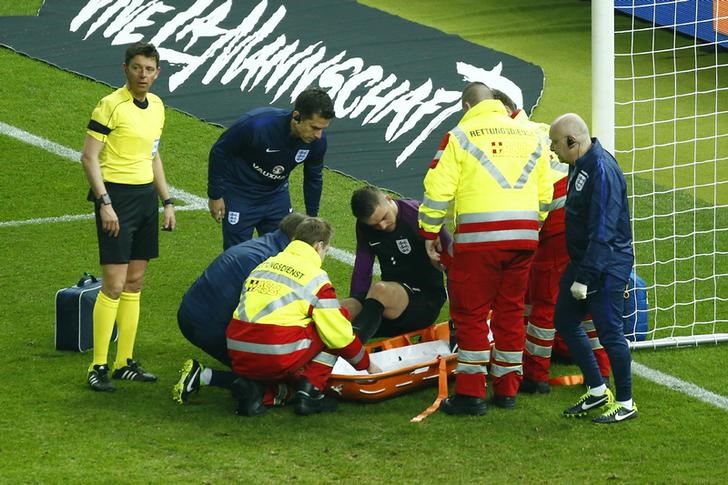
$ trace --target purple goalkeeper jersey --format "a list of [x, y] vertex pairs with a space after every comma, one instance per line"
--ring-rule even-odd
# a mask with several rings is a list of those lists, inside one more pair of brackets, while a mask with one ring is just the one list
[[[375, 229], [357, 221], [356, 226], [357, 245], [355, 263], [351, 281], [350, 296], [357, 298], [365, 297], [371, 285], [374, 259], [376, 255], [381, 269], [381, 280], [397, 282], [425, 291], [445, 294], [443, 273], [433, 267], [425, 249], [425, 239], [419, 235], [417, 218], [420, 202], [412, 199], [400, 199], [394, 201], [398, 208], [396, 227], [391, 233]], [[451, 238], [444, 226], [439, 233], [443, 248], [447, 248], [451, 243]]]

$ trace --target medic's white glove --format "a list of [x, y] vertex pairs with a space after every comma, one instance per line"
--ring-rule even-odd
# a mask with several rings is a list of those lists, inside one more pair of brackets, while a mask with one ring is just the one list
[[587, 295], [587, 285], [581, 284], [583, 283], [574, 282], [570, 288], [571, 293], [573, 297], [577, 300], [582, 300], [586, 299]]

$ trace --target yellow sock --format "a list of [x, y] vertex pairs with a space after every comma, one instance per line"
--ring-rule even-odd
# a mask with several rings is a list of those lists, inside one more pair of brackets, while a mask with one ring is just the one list
[[94, 365], [107, 364], [108, 353], [115, 320], [116, 320], [120, 300], [115, 300], [108, 297], [101, 291], [99, 291], [94, 307], [93, 314], [93, 361], [88, 371], [92, 371]]
[[115, 360], [114, 370], [127, 365], [127, 359], [132, 359], [140, 312], [140, 292], [133, 293], [127, 292], [122, 292], [121, 295], [116, 319], [118, 327], [118, 337], [116, 361]]

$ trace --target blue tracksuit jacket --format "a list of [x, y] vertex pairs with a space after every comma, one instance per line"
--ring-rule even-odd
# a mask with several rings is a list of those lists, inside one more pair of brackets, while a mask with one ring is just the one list
[[290, 122], [292, 111], [268, 107], [263, 107], [245, 113], [223, 133], [211, 149], [209, 156], [208, 175], [208, 198], [218, 199], [227, 194], [252, 200], [264, 199], [271, 195], [287, 189], [290, 172], [300, 164], [304, 165], [304, 200], [307, 214], [315, 217], [318, 213], [323, 181], [323, 162], [327, 145], [326, 136], [307, 144], [299, 139], [291, 136]]
[[625, 177], [613, 156], [603, 148], [597, 139], [593, 138], [593, 144], [589, 151], [577, 160], [570, 174], [565, 210], [566, 224], [566, 238], [569, 255], [576, 270], [575, 281], [585, 284], [590, 288], [599, 288], [603, 273], [607, 273], [627, 282], [634, 260], [633, 245]]

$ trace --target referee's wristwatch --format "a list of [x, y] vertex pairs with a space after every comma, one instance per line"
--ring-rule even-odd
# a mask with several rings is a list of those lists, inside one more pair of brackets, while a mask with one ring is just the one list
[[97, 200], [97, 202], [101, 205], [111, 205], [111, 200], [108, 194], [109, 193], [103, 193]]
[[174, 205], [174, 200], [171, 198], [166, 198], [168, 199], [164, 199], [162, 203], [163, 205], [163, 207], [165, 207], [169, 205]]

